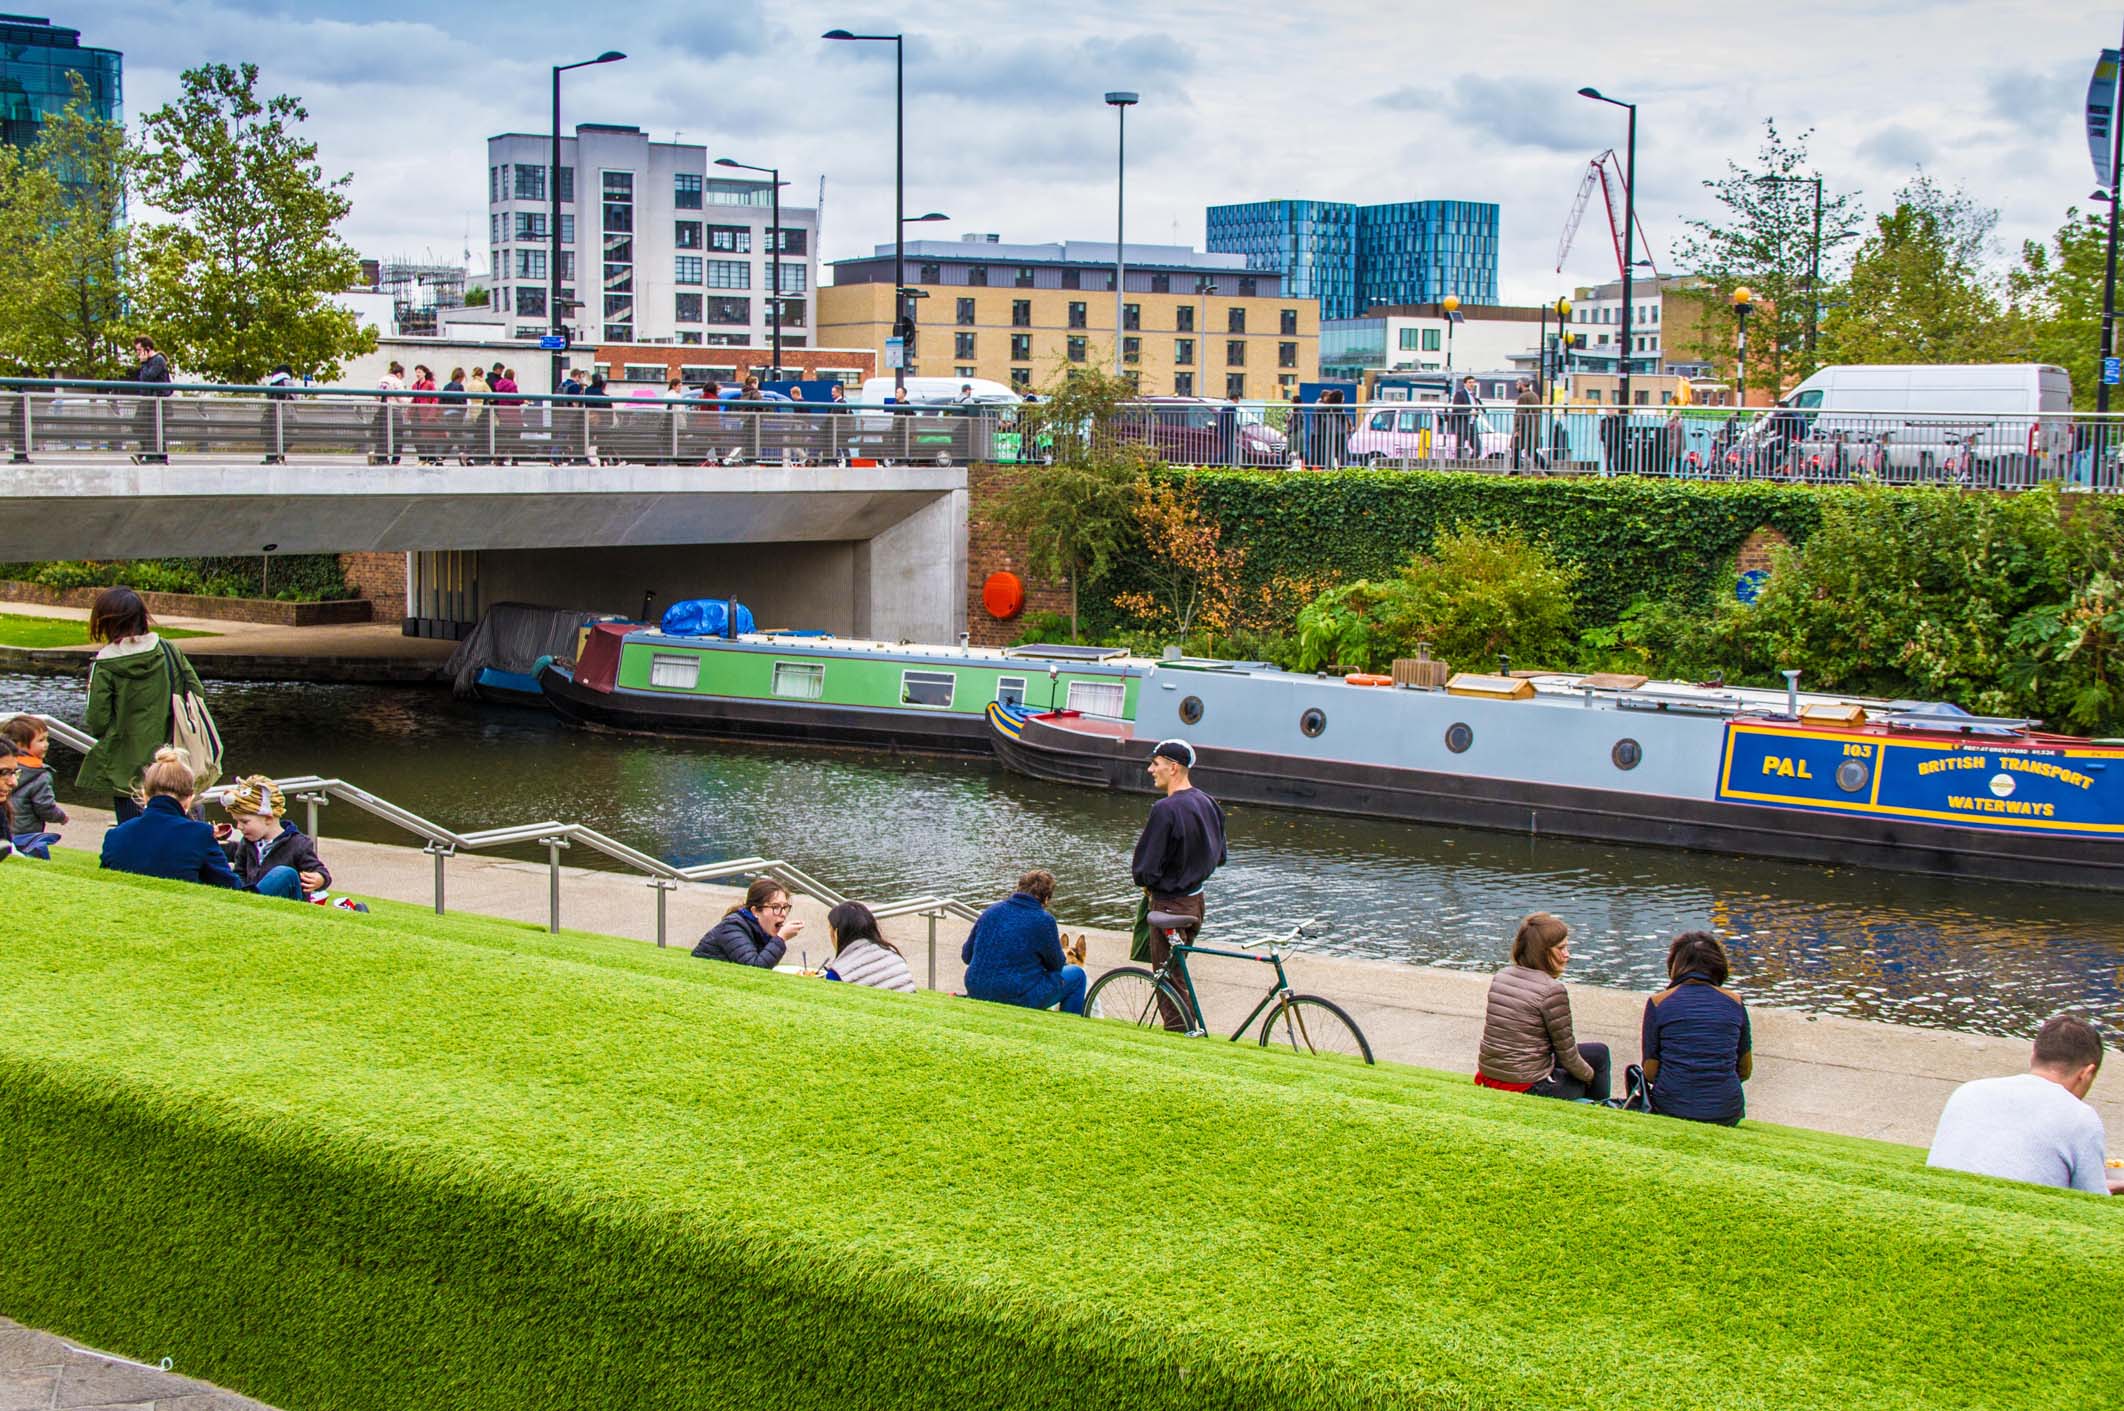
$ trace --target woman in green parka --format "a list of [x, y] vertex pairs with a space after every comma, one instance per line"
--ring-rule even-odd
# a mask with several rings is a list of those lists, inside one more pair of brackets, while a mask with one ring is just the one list
[[[92, 663], [84, 729], [98, 740], [85, 757], [77, 779], [78, 786], [110, 793], [120, 822], [141, 814], [134, 791], [157, 750], [171, 741], [172, 695], [184, 691], [203, 693], [197, 673], [175, 646], [165, 643], [152, 629], [144, 602], [134, 590], [121, 586], [104, 589], [93, 602], [88, 630], [91, 641], [105, 643]], [[181, 678], [173, 685], [172, 670]]]

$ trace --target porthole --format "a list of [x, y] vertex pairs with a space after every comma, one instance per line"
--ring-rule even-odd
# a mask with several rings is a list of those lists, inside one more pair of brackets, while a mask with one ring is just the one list
[[1835, 772], [1835, 782], [1840, 789], [1848, 793], [1858, 793], [1867, 787], [1871, 779], [1871, 770], [1868, 761], [1856, 758], [1847, 758], [1840, 763]]
[[1616, 742], [1611, 751], [1611, 760], [1618, 769], [1627, 771], [1635, 768], [1642, 761], [1642, 747], [1638, 741], [1627, 737]]
[[1464, 723], [1456, 722], [1449, 727], [1445, 734], [1445, 743], [1448, 749], [1456, 754], [1466, 752], [1472, 745], [1473, 736], [1471, 727]]
[[1194, 725], [1200, 721], [1204, 712], [1203, 702], [1199, 697], [1190, 695], [1184, 698], [1180, 704], [1178, 713], [1180, 718], [1185, 724]]
[[1317, 708], [1310, 708], [1302, 714], [1299, 722], [1302, 733], [1309, 738], [1314, 738], [1323, 734], [1326, 724], [1326, 718], [1323, 712]]

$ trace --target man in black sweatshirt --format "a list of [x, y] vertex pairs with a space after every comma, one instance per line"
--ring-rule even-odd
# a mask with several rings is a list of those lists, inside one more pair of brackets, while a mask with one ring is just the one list
[[[1153, 911], [1187, 915], [1195, 920], [1182, 934], [1182, 940], [1193, 940], [1205, 914], [1202, 889], [1208, 878], [1226, 859], [1224, 817], [1217, 801], [1190, 783], [1190, 771], [1195, 761], [1195, 750], [1184, 740], [1167, 739], [1155, 746], [1147, 771], [1164, 796], [1154, 804], [1134, 852], [1131, 876], [1144, 893], [1137, 915], [1132, 958], [1163, 966], [1171, 955], [1167, 936], [1149, 925], [1148, 916]], [[1186, 1017], [1160, 1002], [1166, 1029], [1182, 1033], [1188, 1028]]]

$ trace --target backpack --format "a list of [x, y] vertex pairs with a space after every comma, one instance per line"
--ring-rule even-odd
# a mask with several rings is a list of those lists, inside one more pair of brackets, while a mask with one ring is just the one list
[[160, 643], [171, 687], [171, 716], [170, 743], [188, 754], [200, 791], [209, 788], [218, 780], [222, 766], [223, 744], [217, 726], [202, 695], [184, 688], [184, 679], [176, 649], [165, 639]]
[[1641, 1065], [1632, 1064], [1625, 1067], [1624, 1096], [1617, 1105], [1624, 1110], [1651, 1113], [1651, 1086]]

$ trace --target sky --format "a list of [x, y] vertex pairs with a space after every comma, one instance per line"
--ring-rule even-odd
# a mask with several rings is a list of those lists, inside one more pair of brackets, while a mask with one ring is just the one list
[[782, 166], [794, 203], [812, 205], [824, 180], [823, 258], [848, 258], [890, 240], [893, 192], [892, 46], [823, 42], [825, 29], [907, 34], [907, 210], [950, 215], [912, 236], [997, 232], [1005, 241], [1112, 240], [1115, 214], [1115, 118], [1104, 91], [1140, 91], [1126, 130], [1128, 239], [1202, 247], [1206, 205], [1287, 196], [1368, 202], [1420, 199], [1492, 200], [1501, 206], [1500, 290], [1508, 302], [1535, 302], [1617, 273], [1597, 201], [1561, 274], [1557, 239], [1590, 158], [1625, 141], [1623, 111], [1575, 96], [1585, 84], [1639, 104], [1638, 212], [1662, 272], [1687, 220], [1715, 212], [1702, 183], [1755, 154], [1766, 117], [1790, 135], [1811, 129], [1810, 152], [1829, 184], [1876, 213], [1918, 169], [2000, 211], [1998, 259], [2052, 232], [2094, 186], [2082, 111], [2096, 54], [2117, 41], [2124, 13], [2053, 0], [1943, 5], [1881, 0], [1735, 5], [1514, 3], [1232, 4], [1207, 0], [764, 5], [748, 1], [462, 5], [234, 0], [73, 0], [50, 17], [82, 30], [84, 43], [123, 50], [129, 122], [176, 95], [181, 70], [206, 61], [257, 62], [263, 91], [299, 97], [328, 175], [352, 175], [346, 237], [365, 256], [458, 259], [470, 238], [475, 269], [485, 264], [485, 138], [504, 131], [549, 131], [550, 65], [620, 48], [627, 61], [566, 75], [563, 120], [626, 123], [748, 163]]

